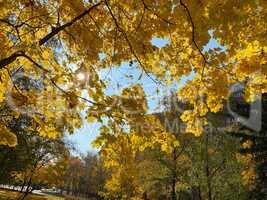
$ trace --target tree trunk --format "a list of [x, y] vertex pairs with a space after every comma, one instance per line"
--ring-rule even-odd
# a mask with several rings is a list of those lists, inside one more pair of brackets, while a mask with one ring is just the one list
[[38, 164], [38, 161], [36, 161], [32, 169], [31, 168], [31, 172], [30, 177], [28, 182], [26, 180], [24, 184], [26, 184], [26, 181], [27, 183], [27, 185], [26, 190], [22, 196], [17, 199], [20, 200], [24, 200], [32, 190], [30, 192], [30, 188], [32, 184], [32, 179]]
[[192, 194], [193, 200], [201, 200], [201, 191], [199, 186], [197, 187], [193, 187], [192, 190]]
[[145, 191], [143, 195], [143, 200], [149, 200], [147, 196], [147, 193]]
[[207, 132], [206, 137], [205, 145], [206, 161], [206, 174], [207, 186], [208, 200], [212, 200], [212, 192], [210, 174], [209, 158], [208, 148], [209, 142], [209, 135]]
[[171, 199], [173, 200], [177, 200], [176, 197], [176, 182], [175, 177], [172, 181], [172, 185], [171, 194]]
[[21, 192], [23, 192], [25, 185], [27, 181], [27, 177], [25, 177], [22, 184], [20, 191]]
[[27, 184], [26, 190], [21, 197], [18, 198], [18, 200], [24, 200], [28, 195], [30, 191], [31, 184], [32, 180], [32, 176], [31, 176]]

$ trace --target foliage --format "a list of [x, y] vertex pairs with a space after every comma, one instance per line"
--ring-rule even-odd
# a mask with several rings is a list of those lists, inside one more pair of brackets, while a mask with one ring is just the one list
[[32, 173], [36, 168], [40, 168], [45, 165], [52, 160], [63, 156], [68, 154], [67, 143], [62, 139], [57, 139], [51, 140], [47, 138], [40, 137], [38, 133], [35, 129], [35, 125], [34, 120], [30, 118], [25, 115], [21, 115], [16, 118], [12, 118], [9, 122], [9, 128], [15, 133], [18, 143], [15, 147], [10, 148], [6, 146], [0, 146], [0, 164], [1, 162], [0, 177], [1, 183], [10, 183], [9, 181], [13, 179], [16, 181], [12, 184], [18, 184], [19, 181], [24, 182], [26, 177], [30, 177]]
[[[115, 0], [109, 0], [99, 1], [94, 4], [90, 2], [62, 0], [42, 1], [9, 0], [1, 2], [0, 30], [1, 50], [0, 68], [1, 72], [0, 100], [5, 101], [10, 95], [16, 107], [34, 110], [31, 114], [38, 123], [40, 135], [54, 138], [64, 131], [73, 132], [74, 128], [80, 127], [82, 123], [80, 111], [84, 109], [86, 104], [95, 106], [103, 111], [97, 118], [122, 116], [116, 105], [109, 109], [110, 102], [115, 98], [105, 96], [104, 91], [107, 83], [99, 77], [99, 70], [111, 67], [111, 65], [119, 65], [125, 61], [135, 63], [135, 67], [155, 82], [170, 83], [177, 82], [184, 76], [194, 73], [194, 80], [188, 80], [179, 92], [181, 98], [191, 103], [194, 109], [185, 111], [181, 118], [187, 123], [187, 131], [199, 136], [203, 130], [203, 125], [207, 123], [205, 116], [209, 111], [214, 112], [221, 110], [229, 92], [228, 86], [240, 82], [245, 82], [247, 95], [247, 99], [254, 99], [256, 93], [266, 92], [266, 28], [266, 2], [262, 0], [232, 1], [191, 1], [173, 0], [156, 2], [145, 0], [124, 2]], [[20, 67], [23, 67], [23, 74], [39, 81], [43, 90], [31, 88], [27, 90], [16, 87], [16, 80], [12, 82]], [[17, 143], [15, 138], [3, 122], [1, 126], [1, 144], [13, 146]], [[211, 38], [217, 40], [226, 50], [219, 47], [210, 50], [204, 53], [203, 48]], [[161, 48], [155, 46], [150, 42], [153, 37], [165, 38], [170, 42]], [[79, 82], [78, 73], [85, 73], [87, 83]], [[81, 88], [86, 91], [88, 99], [81, 97]], [[87, 120], [92, 121], [91, 111]], [[106, 56], [100, 59], [100, 53]], [[127, 102], [134, 106], [133, 102]]]
[[[242, 147], [240, 150], [239, 160], [244, 164], [245, 168], [243, 170], [242, 175], [245, 185], [249, 186], [250, 193], [248, 197], [250, 199], [256, 199], [256, 200], [265, 198], [267, 194], [266, 188], [266, 184], [267, 180], [266, 173], [267, 169], [266, 168], [266, 143], [267, 139], [266, 132], [266, 108], [267, 104], [266, 99], [266, 94], [263, 94], [261, 101], [262, 105], [262, 118], [261, 123], [262, 128], [260, 132], [256, 132], [245, 127], [241, 127], [240, 129], [235, 131], [232, 135], [241, 139]], [[243, 109], [250, 106], [247, 104], [242, 104], [240, 110], [244, 110], [242, 114], [248, 115], [248, 109]]]
[[[101, 135], [95, 140], [96, 144], [102, 141], [100, 154], [104, 159], [104, 163], [107, 168], [111, 170], [111, 176], [107, 181], [105, 185], [105, 189], [102, 195], [108, 198], [135, 199], [143, 199], [144, 195], [149, 199], [172, 199], [183, 198], [184, 195], [202, 199], [242, 199], [246, 196], [245, 188], [242, 184], [241, 172], [243, 168], [241, 162], [237, 158], [238, 148], [240, 145], [238, 140], [219, 130], [219, 127], [214, 127], [210, 131], [208, 128], [202, 136], [196, 137], [185, 133], [184, 123], [180, 120], [176, 121], [180, 109], [175, 109], [175, 104], [179, 104], [179, 108], [184, 107], [188, 107], [183, 103], [178, 101], [176, 102], [166, 102], [164, 112], [145, 116], [143, 120], [144, 126], [140, 129], [130, 128], [129, 132], [125, 132], [120, 133], [118, 127], [114, 133], [112, 131], [113, 124], [109, 122], [109, 126], [102, 127]], [[162, 141], [157, 138], [157, 133], [153, 128], [156, 124], [158, 129], [163, 131], [160, 135], [166, 135], [166, 138], [162, 138]], [[208, 117], [211, 123], [216, 121], [221, 118], [222, 113]], [[158, 119], [155, 121], [146, 121], [145, 118], [152, 119]], [[105, 140], [101, 140], [105, 133]], [[139, 133], [135, 130], [141, 130]], [[148, 129], [145, 128], [150, 125]], [[143, 133], [142, 137], [139, 136]]]
[[[47, 183], [62, 188], [65, 181], [74, 193], [78, 193], [87, 173], [86, 160], [72, 158], [65, 163], [64, 159], [54, 163], [46, 162], [47, 155], [52, 153], [49, 149], [67, 133], [71, 134], [84, 123], [82, 113], [86, 113], [86, 118], [89, 123], [98, 122], [102, 124], [99, 137], [95, 140], [94, 145], [99, 148], [105, 167], [112, 171], [111, 177], [104, 188], [93, 188], [94, 192], [100, 190], [106, 195], [116, 198], [129, 199], [139, 199], [148, 196], [145, 187], [139, 184], [137, 179], [139, 171], [137, 164], [147, 149], [162, 153], [168, 159], [168, 155], [182, 147], [183, 143], [169, 128], [164, 127], [160, 113], [149, 114], [148, 99], [141, 80], [144, 76], [153, 83], [154, 88], [166, 90], [187, 77], [188, 81], [184, 82], [176, 93], [185, 104], [182, 114], [171, 116], [172, 120], [182, 120], [185, 124], [185, 131], [200, 137], [191, 143], [202, 149], [201, 139], [205, 141], [206, 155], [206, 164], [199, 160], [193, 161], [206, 167], [208, 193], [205, 198], [212, 199], [211, 189], [216, 190], [221, 187], [222, 180], [215, 182], [211, 188], [210, 169], [207, 165], [209, 159], [215, 166], [222, 156], [229, 156], [234, 151], [224, 142], [217, 147], [221, 148], [227, 147], [228, 152], [218, 150], [218, 155], [213, 146], [218, 143], [217, 139], [211, 140], [211, 148], [208, 144], [209, 136], [204, 128], [212, 124], [211, 113], [219, 114], [224, 110], [225, 104], [232, 91], [231, 87], [243, 83], [246, 101], [251, 102], [258, 100], [261, 94], [267, 92], [266, 54], [267, 50], [266, 30], [267, 6], [266, 0], [245, 0], [241, 1], [223, 0], [154, 0], [123, 1], [115, 0], [83, 1], [79, 0], [6, 0], [0, 2], [0, 149], [0, 159], [5, 161], [5, 168], [20, 171], [29, 165], [34, 167], [23, 171], [24, 175], [30, 173], [30, 181], [34, 177], [33, 170], [40, 166], [44, 158], [47, 165], [44, 171], [40, 170], [38, 176], [47, 178]], [[111, 84], [101, 76], [103, 71], [118, 67], [127, 62], [131, 68], [130, 75], [140, 72], [139, 77], [135, 84], [119, 87], [121, 93], [109, 95], [106, 90]], [[261, 153], [265, 154], [265, 146], [260, 142], [253, 142], [248, 149], [261, 148], [251, 159], [250, 171], [244, 173], [245, 177], [252, 177], [257, 181], [261, 179], [257, 176], [265, 177], [265, 160]], [[12, 166], [12, 162], [6, 162], [8, 156], [25, 159], [22, 165]], [[166, 46], [158, 47], [150, 41], [155, 38], [167, 40]], [[90, 176], [99, 178], [102, 186], [104, 177], [98, 176], [99, 171], [94, 169], [95, 174]], [[48, 179], [51, 173], [58, 177], [58, 183]], [[187, 157], [189, 166], [192, 161], [192, 150]], [[21, 141], [25, 139], [30, 150], [24, 148]], [[64, 173], [70, 173], [69, 180], [63, 180]], [[210, 43], [214, 41], [218, 43], [214, 49]], [[97, 163], [102, 167], [102, 160], [95, 159]], [[25, 124], [16, 122], [25, 118]], [[249, 163], [250, 155], [244, 158]], [[180, 189], [189, 186], [183, 183]], [[226, 143], [232, 143], [225, 138]], [[81, 193], [86, 193], [83, 187]]]

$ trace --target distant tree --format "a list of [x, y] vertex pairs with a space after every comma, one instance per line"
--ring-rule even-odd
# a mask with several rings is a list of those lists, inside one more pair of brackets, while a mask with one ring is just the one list
[[34, 119], [31, 118], [26, 115], [21, 115], [17, 118], [13, 118], [10, 120], [9, 127], [16, 135], [18, 144], [14, 147], [10, 147], [1, 145], [0, 148], [0, 162], [2, 167], [0, 169], [0, 179], [2, 184], [12, 184], [21, 186], [21, 191], [26, 192], [19, 198], [23, 199], [32, 191], [37, 183], [34, 182], [34, 178], [36, 173], [43, 167], [52, 161], [64, 156], [68, 154], [67, 143], [62, 139], [52, 139], [41, 137], [38, 132]]
[[106, 180], [108, 176], [108, 172], [107, 171], [104, 167], [104, 163], [102, 159], [98, 156], [97, 155], [93, 155], [90, 153], [88, 153], [83, 159], [85, 166], [85, 175], [84, 179], [85, 179], [84, 189], [83, 193], [84, 193], [86, 197], [95, 196], [99, 198], [99, 197], [101, 193], [104, 189], [104, 185]]
[[[250, 194], [247, 199], [260, 200], [266, 198], [267, 194], [267, 149], [267, 131], [266, 133], [267, 127], [267, 94], [263, 94], [261, 99], [258, 103], [262, 104], [262, 111], [253, 111], [256, 112], [262, 112], [261, 120], [261, 130], [258, 132], [252, 130], [240, 124], [237, 130], [235, 130], [230, 134], [241, 139], [242, 147], [240, 150], [241, 155], [245, 157], [246, 165], [247, 163], [247, 168], [243, 170], [243, 175], [246, 182], [245, 183], [249, 186], [250, 190]], [[237, 104], [236, 110], [240, 115], [244, 116], [248, 116], [251, 109], [248, 103], [243, 100], [243, 102]]]
[[[135, 199], [173, 199], [171, 200], [193, 198], [196, 200], [202, 199], [243, 199], [246, 194], [245, 188], [241, 183], [241, 173], [242, 165], [236, 157], [240, 145], [238, 139], [231, 137], [223, 132], [218, 125], [222, 123], [221, 119], [225, 117], [220, 113], [209, 116], [209, 124], [214, 124], [214, 128], [206, 129], [203, 134], [197, 137], [185, 133], [186, 124], [181, 121], [179, 117], [181, 113], [179, 109], [185, 109], [191, 107], [175, 98], [178, 101], [165, 102], [165, 110], [162, 112], [145, 115], [140, 120], [133, 117], [129, 124], [129, 133], [123, 128], [117, 128], [116, 132], [112, 132], [114, 124], [112, 121], [106, 126], [102, 127], [100, 137], [94, 142], [98, 143], [102, 135], [108, 136], [109, 140], [102, 141], [100, 154], [103, 156], [105, 166], [110, 170], [111, 176], [107, 181], [105, 187], [104, 196], [108, 198]], [[139, 123], [138, 129], [135, 123]]]

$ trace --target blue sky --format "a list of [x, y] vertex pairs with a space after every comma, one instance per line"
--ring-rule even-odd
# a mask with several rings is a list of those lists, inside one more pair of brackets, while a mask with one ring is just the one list
[[[156, 85], [148, 76], [144, 75], [140, 78], [141, 71], [134, 67], [129, 66], [129, 63], [125, 62], [121, 66], [117, 67], [112, 67], [111, 70], [105, 70], [101, 72], [100, 76], [109, 82], [109, 86], [105, 91], [107, 95], [119, 94], [122, 87], [126, 87], [137, 83], [142, 84], [145, 92], [148, 98], [149, 112], [159, 111], [158, 102], [160, 98], [166, 95], [164, 91], [171, 91], [171, 89], [176, 90], [184, 84], [186, 80], [193, 78], [193, 74], [187, 77], [183, 77], [179, 83], [174, 83], [168, 88], [160, 88], [161, 86]], [[85, 122], [83, 126], [79, 129], [75, 130], [74, 134], [66, 136], [67, 138], [73, 142], [81, 154], [84, 154], [89, 151], [95, 153], [98, 151], [92, 147], [91, 142], [95, 139], [99, 132], [98, 131], [100, 124], [96, 123], [88, 124], [90, 123]], [[215, 39], [211, 38], [208, 43], [208, 44], [203, 47], [204, 52], [210, 49], [219, 47], [225, 50], [225, 48], [218, 43]], [[160, 48], [168, 44], [168, 39], [154, 38], [151, 41], [154, 45]], [[159, 93], [157, 93], [156, 88], [159, 86]], [[212, 31], [210, 31], [210, 35], [212, 36]], [[103, 55], [99, 56], [103, 58]]]

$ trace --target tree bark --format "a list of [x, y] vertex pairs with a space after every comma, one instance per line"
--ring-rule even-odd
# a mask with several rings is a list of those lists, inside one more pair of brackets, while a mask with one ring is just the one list
[[209, 142], [209, 135], [207, 132], [206, 136], [205, 145], [206, 161], [206, 166], [205, 168], [206, 172], [207, 186], [208, 200], [212, 200], [212, 191], [211, 184], [210, 173], [209, 158], [208, 148]]
[[174, 178], [172, 181], [172, 186], [171, 199], [173, 200], [177, 200], [176, 197], [176, 188], [175, 190], [176, 186], [176, 181]]

